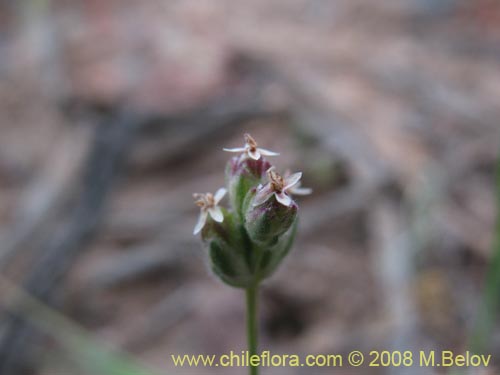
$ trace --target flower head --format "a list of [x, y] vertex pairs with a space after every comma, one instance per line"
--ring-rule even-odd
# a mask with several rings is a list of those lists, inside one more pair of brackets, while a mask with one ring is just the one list
[[262, 155], [267, 156], [275, 156], [280, 154], [263, 148], [259, 148], [256, 141], [246, 132], [244, 135], [245, 140], [245, 144], [243, 147], [233, 148], [225, 148], [222, 150], [229, 152], [235, 152], [237, 153], [242, 152], [249, 157], [255, 160], [259, 160]]
[[223, 222], [224, 217], [222, 212], [218, 204], [226, 193], [226, 188], [219, 188], [215, 194], [207, 193], [203, 194], [197, 193], [193, 194], [193, 198], [195, 199], [195, 204], [200, 207], [200, 213], [198, 221], [194, 229], [193, 234], [199, 233], [205, 225], [209, 213], [213, 220], [220, 223]]
[[289, 193], [292, 188], [298, 184], [302, 174], [301, 172], [295, 173], [285, 177], [283, 177], [276, 172], [272, 166], [267, 172], [269, 182], [265, 186], [261, 186], [258, 190], [254, 198], [253, 205], [256, 206], [263, 204], [274, 195], [279, 203], [288, 207], [292, 204], [292, 200], [288, 193]]

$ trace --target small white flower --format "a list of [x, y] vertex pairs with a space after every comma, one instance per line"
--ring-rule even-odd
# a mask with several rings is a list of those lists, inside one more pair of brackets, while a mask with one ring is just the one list
[[267, 172], [269, 183], [259, 189], [255, 195], [253, 205], [256, 206], [263, 204], [274, 195], [279, 203], [285, 206], [290, 206], [292, 203], [292, 199], [288, 194], [293, 187], [298, 184], [302, 174], [301, 172], [295, 173], [285, 178], [276, 173], [273, 166]]
[[193, 194], [195, 200], [195, 204], [200, 207], [200, 213], [198, 221], [194, 229], [193, 234], [195, 235], [199, 233], [202, 229], [206, 223], [208, 215], [209, 213], [214, 221], [221, 223], [224, 219], [223, 214], [218, 204], [225, 195], [227, 190], [224, 188], [220, 188], [214, 195], [210, 193], [202, 194], [197, 193]]
[[[298, 181], [295, 185], [288, 189], [288, 193], [292, 195], [308, 195], [312, 193], [312, 189], [311, 188], [307, 188], [301, 187], [301, 181]], [[290, 170], [286, 170], [283, 176], [285, 180], [290, 177], [291, 173]]]
[[276, 156], [280, 154], [269, 150], [257, 147], [257, 143], [250, 135], [249, 133], [244, 134], [245, 142], [244, 147], [232, 148], [225, 148], [222, 150], [229, 152], [233, 152], [237, 153], [242, 152], [246, 155], [255, 160], [259, 160], [261, 157], [261, 155], [268, 156]]

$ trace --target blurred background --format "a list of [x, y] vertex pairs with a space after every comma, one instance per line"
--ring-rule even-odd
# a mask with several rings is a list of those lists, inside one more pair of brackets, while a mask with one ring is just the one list
[[[230, 156], [221, 148], [241, 146], [243, 133], [250, 132], [262, 147], [281, 152], [274, 160], [279, 168], [304, 171], [303, 185], [314, 189], [314, 195], [299, 198], [301, 220], [295, 247], [275, 276], [263, 286], [261, 307], [261, 349], [290, 354], [348, 353], [352, 350], [452, 350], [459, 353], [471, 347], [493, 355], [493, 365], [479, 374], [499, 374], [500, 330], [493, 307], [499, 293], [500, 260], [493, 245], [496, 211], [495, 166], [500, 137], [500, 2], [493, 0], [410, 0], [406, 1], [316, 0], [79, 0], [2, 0], [0, 10], [0, 375], [70, 375], [145, 374], [146, 368], [157, 374], [245, 374], [247, 369], [174, 368], [170, 354], [221, 354], [245, 349], [243, 292], [224, 286], [209, 273], [199, 239], [191, 234], [199, 212], [192, 202], [192, 192], [214, 191], [223, 184], [224, 165]], [[434, 374], [439, 369], [363, 368], [267, 368], [264, 374]]]

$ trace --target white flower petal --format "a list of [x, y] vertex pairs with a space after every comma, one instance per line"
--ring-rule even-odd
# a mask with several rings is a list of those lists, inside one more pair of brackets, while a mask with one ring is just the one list
[[275, 196], [278, 202], [287, 207], [291, 205], [292, 201], [292, 199], [288, 195], [283, 192], [279, 193], [275, 193]]
[[246, 150], [246, 148], [244, 147], [239, 147], [237, 148], [223, 148], [224, 151], [229, 152], [235, 152], [233, 153], [241, 152], [245, 152]]
[[276, 156], [281, 154], [265, 149], [261, 148], [260, 148], [258, 148], [258, 150], [262, 155], [267, 156]]
[[193, 234], [195, 235], [199, 233], [201, 231], [205, 224], [207, 219], [207, 211], [203, 210], [200, 213], [198, 221], [194, 229]]
[[273, 191], [270, 184], [265, 185], [265, 186], [258, 190], [254, 198], [253, 202], [253, 206], [257, 206], [262, 204], [266, 202], [273, 194]]
[[259, 160], [261, 156], [260, 152], [257, 150], [253, 151], [249, 150], [247, 152], [250, 157], [255, 160]]
[[224, 188], [219, 188], [221, 189], [218, 189], [214, 196], [214, 200], [215, 204], [218, 204], [223, 197], [224, 197], [227, 192], [228, 191]]
[[298, 186], [294, 186], [288, 190], [288, 192], [294, 195], [308, 195], [312, 193], [312, 189], [310, 188], [303, 188]]
[[221, 208], [216, 206], [208, 209], [208, 211], [213, 220], [220, 223], [223, 222], [224, 217]]
[[284, 190], [286, 190], [290, 188], [298, 183], [302, 176], [302, 172], [298, 172], [298, 173], [293, 174], [286, 178], [284, 182], [285, 183]]

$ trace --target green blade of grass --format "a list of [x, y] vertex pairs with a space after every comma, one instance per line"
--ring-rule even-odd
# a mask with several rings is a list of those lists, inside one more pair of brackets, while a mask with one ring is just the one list
[[151, 371], [140, 365], [126, 354], [110, 348], [93, 337], [82, 328], [61, 314], [44, 304], [4, 277], [0, 275], [0, 288], [3, 299], [3, 306], [27, 319], [56, 341], [67, 356], [86, 372], [97, 375], [154, 375]]
[[499, 153], [496, 171], [496, 204], [497, 216], [494, 237], [492, 247], [492, 258], [486, 275], [485, 288], [482, 303], [471, 339], [470, 344], [470, 349], [476, 353], [483, 354], [490, 344], [492, 331], [494, 327], [498, 310], [500, 299], [500, 151]]

